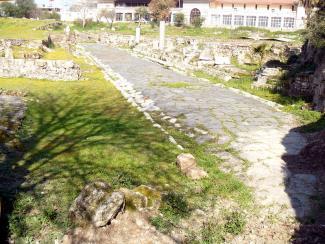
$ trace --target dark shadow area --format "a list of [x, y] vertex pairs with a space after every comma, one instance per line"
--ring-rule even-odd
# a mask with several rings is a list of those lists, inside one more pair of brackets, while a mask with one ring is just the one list
[[[290, 171], [290, 175], [286, 180], [286, 191], [290, 199], [299, 223], [299, 227], [295, 230], [291, 240], [292, 243], [325, 243], [325, 125], [324, 127], [325, 114], [317, 122], [296, 128], [290, 131], [284, 139], [282, 143], [286, 148], [287, 154], [282, 157], [286, 164], [286, 168]], [[303, 134], [307, 141], [306, 145], [298, 152], [295, 148], [296, 141], [292, 140], [292, 134], [298, 132], [315, 131], [315, 127], [320, 131], [316, 132]]]
[[[85, 95], [86, 91], [81, 89], [67, 99], [66, 94], [59, 96], [53, 96], [49, 93], [43, 96], [41, 102], [34, 102], [28, 109], [24, 124], [28, 124], [27, 128], [20, 128], [22, 146], [13, 151], [1, 144], [0, 173], [0, 196], [2, 200], [0, 230], [0, 243], [6, 243], [9, 239], [8, 218], [15, 218], [9, 221], [15, 225], [16, 231], [23, 235], [27, 228], [26, 224], [20, 214], [14, 213], [15, 209], [14, 204], [20, 195], [26, 193], [33, 199], [33, 207], [39, 208], [51, 223], [59, 229], [66, 229], [68, 223], [64, 219], [65, 213], [59, 213], [62, 209], [54, 206], [48, 213], [44, 214], [45, 200], [49, 202], [46, 195], [47, 190], [54, 197], [53, 204], [60, 200], [60, 196], [69, 196], [69, 199], [73, 199], [84, 185], [92, 180], [100, 178], [109, 182], [114, 187], [130, 187], [145, 184], [161, 185], [165, 181], [172, 185], [183, 184], [178, 182], [177, 172], [171, 174], [171, 169], [167, 167], [156, 170], [159, 166], [158, 162], [166, 162], [175, 157], [162, 137], [158, 136], [156, 131], [145, 126], [148, 122], [138, 113], [132, 113], [130, 106], [121, 101], [106, 104], [101, 98], [110, 94], [98, 94], [97, 97]], [[146, 155], [146, 165], [136, 163], [131, 160], [131, 156], [126, 156], [120, 159], [121, 163], [110, 164], [110, 159], [119, 161], [114, 156], [121, 157], [125, 154], [136, 156], [142, 154]], [[56, 182], [51, 189], [47, 189], [49, 182]], [[29, 211], [28, 207], [20, 211]], [[130, 160], [129, 163], [122, 160]], [[120, 151], [124, 153], [119, 155]]]

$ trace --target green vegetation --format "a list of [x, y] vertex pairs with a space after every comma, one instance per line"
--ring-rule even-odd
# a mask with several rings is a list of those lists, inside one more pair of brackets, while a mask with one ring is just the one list
[[34, 39], [43, 39], [47, 37], [49, 33], [49, 31], [40, 30], [36, 30], [36, 28], [43, 26], [52, 22], [54, 21], [52, 20], [36, 20], [24, 19], [4, 18], [0, 18], [0, 39], [8, 39], [12, 38], [19, 39], [25, 39], [29, 40]]
[[168, 87], [171, 88], [187, 88], [191, 87], [191, 84], [187, 82], [162, 82], [157, 84], [160, 86]]
[[203, 23], [204, 23], [205, 19], [204, 17], [195, 17], [194, 19], [193, 17], [191, 24], [196, 28], [201, 28]]
[[37, 11], [37, 7], [33, 0], [15, 0], [15, 3], [8, 2], [4, 2], [0, 4], [0, 10], [2, 10], [6, 17], [16, 17], [21, 18], [23, 17], [28, 18], [37, 17], [36, 15]]
[[311, 17], [308, 21], [307, 26], [305, 33], [306, 40], [310, 40], [310, 41], [313, 45], [319, 48], [325, 47], [325, 2], [323, 1], [313, 1], [315, 2], [315, 6], [319, 8], [318, 9]]
[[207, 74], [201, 71], [197, 71], [193, 73], [197, 77], [207, 79], [214, 83], [220, 83], [226, 86], [238, 89], [249, 93], [270, 101], [283, 105], [283, 111], [291, 113], [299, 117], [301, 124], [305, 125], [309, 124], [313, 126], [304, 127], [302, 128], [304, 132], [308, 132], [317, 131], [325, 127], [325, 122], [322, 118], [322, 113], [315, 111], [309, 110], [304, 108], [307, 104], [304, 100], [290, 97], [285, 95], [274, 89], [264, 88], [253, 88], [252, 86], [253, 80], [252, 75], [241, 75], [239, 79], [233, 79], [227, 82], [223, 81], [216, 77]]
[[[0, 88], [11, 90], [21, 90], [28, 93], [28, 110], [19, 136], [24, 148], [23, 153], [0, 162], [0, 170], [8, 175], [8, 182], [14, 182], [18, 179], [24, 179], [19, 185], [19, 193], [8, 188], [4, 195], [9, 198], [16, 198], [9, 221], [11, 234], [17, 241], [25, 242], [40, 239], [46, 242], [52, 242], [56, 237], [61, 237], [71, 224], [68, 218], [68, 210], [72, 201], [87, 182], [97, 179], [105, 180], [115, 188], [124, 187], [132, 188], [142, 184], [154, 186], [168, 193], [163, 199], [161, 210], [163, 217], [156, 217], [156, 225], [176, 224], [182, 218], [186, 218], [194, 208], [203, 208], [218, 197], [230, 199], [243, 207], [250, 206], [251, 196], [249, 189], [231, 175], [225, 174], [218, 170], [218, 158], [206, 152], [207, 145], [199, 145], [187, 136], [175, 131], [172, 135], [196, 156], [199, 165], [209, 172], [209, 178], [194, 182], [190, 180], [180, 173], [174, 162], [176, 157], [180, 152], [159, 129], [154, 128], [144, 116], [126, 102], [112, 84], [106, 81], [102, 73], [96, 66], [87, 64], [82, 58], [75, 58], [60, 49], [46, 54], [44, 58], [73, 59], [80, 64], [83, 71], [84, 80], [72, 82], [39, 80], [20, 78], [0, 78]], [[200, 193], [196, 192], [198, 188], [202, 189]]]
[[184, 25], [184, 21], [185, 17], [183, 13], [176, 13], [175, 16], [175, 21], [174, 19], [175, 23], [175, 26], [179, 27], [183, 27]]

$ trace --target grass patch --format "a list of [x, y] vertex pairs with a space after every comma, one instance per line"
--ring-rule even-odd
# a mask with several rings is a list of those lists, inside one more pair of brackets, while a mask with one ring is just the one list
[[251, 75], [243, 75], [238, 79], [234, 79], [227, 82], [223, 81], [218, 78], [205, 73], [201, 71], [197, 71], [193, 73], [197, 77], [207, 79], [213, 83], [217, 83], [225, 85], [225, 86], [235, 88], [249, 93], [270, 101], [283, 105], [283, 111], [288, 112], [297, 116], [302, 124], [303, 125], [302, 130], [304, 132], [313, 132], [318, 131], [325, 128], [325, 123], [324, 114], [320, 112], [304, 109], [306, 103], [304, 100], [290, 97], [282, 94], [274, 90], [266, 88], [252, 88], [253, 79]]
[[0, 18], [0, 38], [7, 39], [24, 39], [28, 40], [37, 39], [43, 39], [47, 37], [50, 32], [48, 31], [40, 30], [36, 30], [36, 27], [37, 28], [55, 21], [53, 20], [33, 20], [29, 19], [7, 18]]
[[187, 82], [162, 82], [157, 85], [170, 88], [187, 88], [191, 87], [191, 84]]
[[[185, 218], [191, 209], [204, 207], [208, 202], [220, 196], [238, 202], [240, 206], [246, 206], [252, 201], [249, 189], [231, 175], [222, 173], [216, 166], [218, 159], [206, 152], [207, 145], [199, 145], [182, 133], [174, 131], [173, 135], [197, 158], [199, 165], [209, 172], [209, 178], [193, 182], [180, 173], [174, 162], [176, 157], [180, 152], [159, 129], [154, 128], [144, 116], [125, 101], [113, 85], [105, 80], [102, 72], [96, 66], [87, 64], [84, 59], [72, 57], [79, 64], [83, 72], [84, 80], [73, 82], [38, 80], [19, 78], [0, 78], [0, 88], [28, 92], [28, 109], [19, 136], [24, 148], [23, 152], [15, 157], [11, 156], [0, 161], [0, 171], [8, 175], [8, 182], [17, 183], [17, 187], [1, 188], [0, 194], [14, 201], [13, 209], [9, 217], [10, 231], [14, 240], [25, 242], [39, 240], [46, 243], [62, 236], [71, 224], [68, 217], [68, 210], [73, 200], [87, 182], [98, 179], [109, 182], [114, 188], [125, 187], [132, 187], [142, 184], [155, 186], [168, 193], [164, 199], [161, 211], [163, 215], [162, 219], [156, 218], [153, 222], [165, 229], [168, 223], [177, 223], [181, 218]], [[57, 48], [54, 52], [46, 54], [47, 59], [70, 59], [72, 56]], [[196, 193], [197, 186], [202, 189], [201, 193]]]

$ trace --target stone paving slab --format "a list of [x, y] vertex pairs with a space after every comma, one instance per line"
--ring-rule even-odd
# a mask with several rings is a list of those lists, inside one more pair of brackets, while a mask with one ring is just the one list
[[[304, 194], [297, 194], [293, 196], [291, 192], [302, 192], [295, 188], [308, 189], [302, 180], [300, 184], [288, 184], [288, 177], [292, 177], [281, 157], [286, 154], [297, 154], [306, 143], [303, 136], [291, 129], [295, 124], [293, 117], [255, 99], [237, 93], [229, 89], [214, 85], [206, 81], [187, 76], [168, 69], [156, 63], [141, 59], [132, 55], [126, 51], [98, 44], [90, 44], [84, 46], [87, 52], [102, 63], [104, 67], [108, 67], [131, 83], [134, 89], [140, 92], [146, 97], [154, 101], [155, 106], [159, 107], [165, 115], [172, 117], [182, 117], [181, 122], [183, 126], [195, 129], [204, 127], [212, 135], [218, 138], [229, 138], [229, 132], [236, 137], [231, 143], [234, 149], [238, 151], [241, 157], [249, 161], [248, 177], [247, 184], [255, 189], [256, 202], [265, 205], [286, 205], [287, 214], [302, 217], [308, 214], [310, 209], [308, 197]], [[177, 82], [187, 82], [191, 86], [176, 88], [169, 87], [166, 83], [174, 83]], [[300, 178], [294, 177], [295, 181]]]

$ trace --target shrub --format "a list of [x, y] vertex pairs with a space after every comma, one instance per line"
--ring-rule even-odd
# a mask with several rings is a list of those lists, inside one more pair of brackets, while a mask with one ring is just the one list
[[56, 12], [42, 12], [40, 16], [40, 19], [51, 19], [60, 20], [61, 18], [60, 14]]
[[305, 33], [306, 39], [307, 39], [316, 47], [321, 48], [325, 47], [325, 6], [321, 6], [312, 16], [308, 21], [307, 26]]
[[174, 23], [175, 21], [175, 26], [180, 27], [184, 26], [184, 14], [182, 13], [177, 13], [175, 16]]
[[203, 17], [195, 17], [194, 19], [193, 17], [192, 24], [195, 28], [201, 28], [203, 23], [205, 20], [205, 18]]
[[8, 2], [4, 2], [0, 4], [0, 10], [1, 14], [7, 17], [15, 17], [17, 13], [17, 7], [13, 4]]

